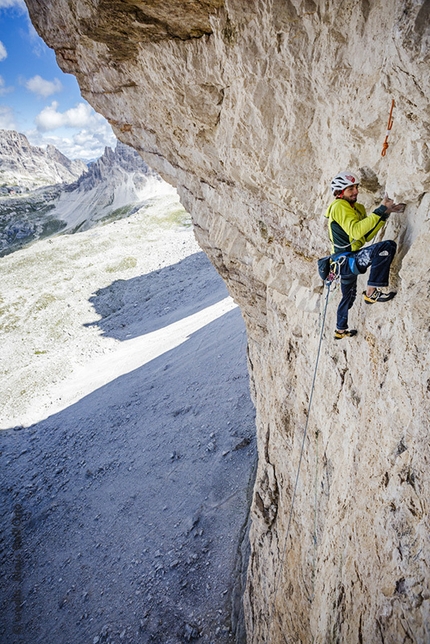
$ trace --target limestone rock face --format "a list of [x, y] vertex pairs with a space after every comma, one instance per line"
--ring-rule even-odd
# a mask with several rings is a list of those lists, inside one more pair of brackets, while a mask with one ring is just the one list
[[[430, 170], [429, 137], [430, 3], [426, 0], [379, 0], [336, 3], [319, 0], [132, 1], [26, 0], [35, 26], [55, 52], [63, 70], [76, 74], [85, 98], [109, 119], [119, 139], [138, 150], [148, 164], [177, 187], [183, 203], [193, 216], [197, 238], [226, 281], [232, 295], [240, 305], [248, 329], [250, 374], [256, 403], [259, 462], [253, 505], [251, 553], [245, 602], [248, 642], [428, 642], [430, 638], [429, 441], [429, 306], [430, 280], [429, 241]], [[391, 279], [399, 294], [390, 304], [367, 307], [358, 300], [350, 316], [359, 333], [355, 339], [332, 342], [337, 293], [329, 298], [326, 328], [310, 414], [309, 401], [325, 302], [314, 259], [329, 252], [323, 212], [330, 199], [329, 178], [348, 167], [361, 176], [361, 201], [371, 210], [385, 192], [408, 204], [405, 214], [391, 216], [384, 235], [400, 244]], [[380, 156], [392, 99], [396, 101], [386, 157]]]

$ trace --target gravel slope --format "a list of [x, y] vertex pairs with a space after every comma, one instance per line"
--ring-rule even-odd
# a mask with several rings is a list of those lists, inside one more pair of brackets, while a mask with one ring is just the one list
[[[196, 244], [183, 212], [174, 197], [153, 202], [151, 207], [126, 219], [79, 234], [42, 241], [2, 259], [1, 322], [4, 341], [1, 372], [1, 512], [1, 640], [26, 644], [65, 644], [109, 642], [176, 643], [197, 640], [207, 643], [244, 642], [240, 618], [240, 593], [247, 553], [247, 519], [255, 459], [254, 412], [249, 394], [246, 364], [246, 337], [240, 313], [228, 298], [222, 281]], [[93, 383], [101, 372], [103, 383], [89, 388], [82, 381]]]

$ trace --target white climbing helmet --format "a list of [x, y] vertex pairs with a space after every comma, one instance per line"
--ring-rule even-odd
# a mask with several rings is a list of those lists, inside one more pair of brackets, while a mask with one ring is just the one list
[[346, 188], [354, 185], [358, 185], [359, 183], [353, 172], [346, 170], [348, 171], [341, 172], [334, 177], [331, 182], [331, 188], [333, 195], [337, 191], [342, 191]]

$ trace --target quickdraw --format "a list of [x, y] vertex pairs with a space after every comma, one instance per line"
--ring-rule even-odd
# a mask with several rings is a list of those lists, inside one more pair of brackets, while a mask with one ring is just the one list
[[344, 255], [333, 261], [330, 262], [330, 268], [329, 273], [325, 281], [325, 284], [328, 288], [336, 286], [340, 280], [341, 275], [340, 272], [341, 266], [345, 263], [346, 259]]
[[393, 110], [395, 106], [395, 102], [393, 98], [392, 100], [391, 107], [389, 114], [389, 115], [386, 134], [381, 153], [381, 156], [384, 157], [389, 146], [388, 142], [388, 138], [393, 125], [393, 121], [394, 121], [392, 114], [393, 114]]

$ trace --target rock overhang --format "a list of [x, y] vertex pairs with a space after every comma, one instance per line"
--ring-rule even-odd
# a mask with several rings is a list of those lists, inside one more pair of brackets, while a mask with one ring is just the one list
[[[277, 610], [285, 630], [306, 642], [311, 633], [318, 643], [345, 632], [372, 642], [382, 627], [386, 640], [399, 641], [402, 619], [398, 597], [407, 602], [417, 641], [424, 641], [428, 604], [415, 602], [405, 589], [429, 586], [423, 571], [425, 512], [399, 517], [385, 511], [394, 496], [405, 501], [412, 494], [403, 471], [412, 467], [423, 492], [428, 486], [425, 421], [428, 416], [425, 343], [428, 308], [428, 262], [423, 243], [428, 236], [429, 138], [429, 3], [407, 1], [343, 3], [341, 7], [313, 0], [194, 2], [42, 2], [27, 0], [33, 20], [48, 44], [53, 47], [64, 70], [76, 74], [86, 99], [110, 120], [119, 139], [137, 149], [147, 162], [177, 187], [182, 200], [193, 217], [197, 239], [217, 267], [241, 308], [248, 328], [250, 368], [257, 405], [257, 429], [261, 454], [256, 489], [247, 611], [250, 641], [259, 642], [267, 635], [267, 600], [273, 596], [274, 575], [282, 569], [280, 554], [298, 451], [298, 436], [303, 425], [319, 328], [321, 285], [315, 277], [314, 259], [328, 251], [323, 211], [330, 198], [329, 179], [340, 170], [350, 168], [360, 174], [362, 200], [371, 209], [385, 192], [408, 203], [405, 216], [392, 218], [385, 235], [398, 240], [400, 249], [392, 278], [401, 291], [389, 310], [368, 312], [356, 305], [361, 331], [356, 344], [335, 351], [327, 341], [320, 376], [322, 390], [316, 393], [318, 432], [309, 447], [303, 481], [315, 480], [317, 443], [323, 456], [319, 471], [320, 515], [316, 537], [313, 533], [314, 513], [306, 499], [312, 495], [310, 482], [298, 500], [302, 515], [295, 517], [294, 534], [304, 536], [286, 555], [296, 580], [282, 580], [291, 590], [289, 599], [277, 597]], [[392, 99], [396, 106], [386, 157], [380, 156]], [[389, 557], [400, 538], [416, 559]], [[309, 613], [309, 584], [314, 582], [319, 593]], [[401, 520], [416, 540], [399, 536]], [[372, 564], [380, 571], [373, 586], [369, 580]], [[402, 440], [409, 446], [403, 455], [393, 456]], [[391, 466], [390, 486], [378, 485]], [[359, 579], [364, 591], [353, 598]], [[365, 510], [367, 497], [372, 496], [373, 507]], [[381, 598], [380, 587], [394, 590]], [[370, 410], [383, 409], [382, 418]], [[275, 517], [269, 527], [264, 516]], [[374, 525], [376, 540], [368, 537]], [[271, 641], [278, 642], [276, 626]], [[409, 584], [395, 585], [403, 577]]]

